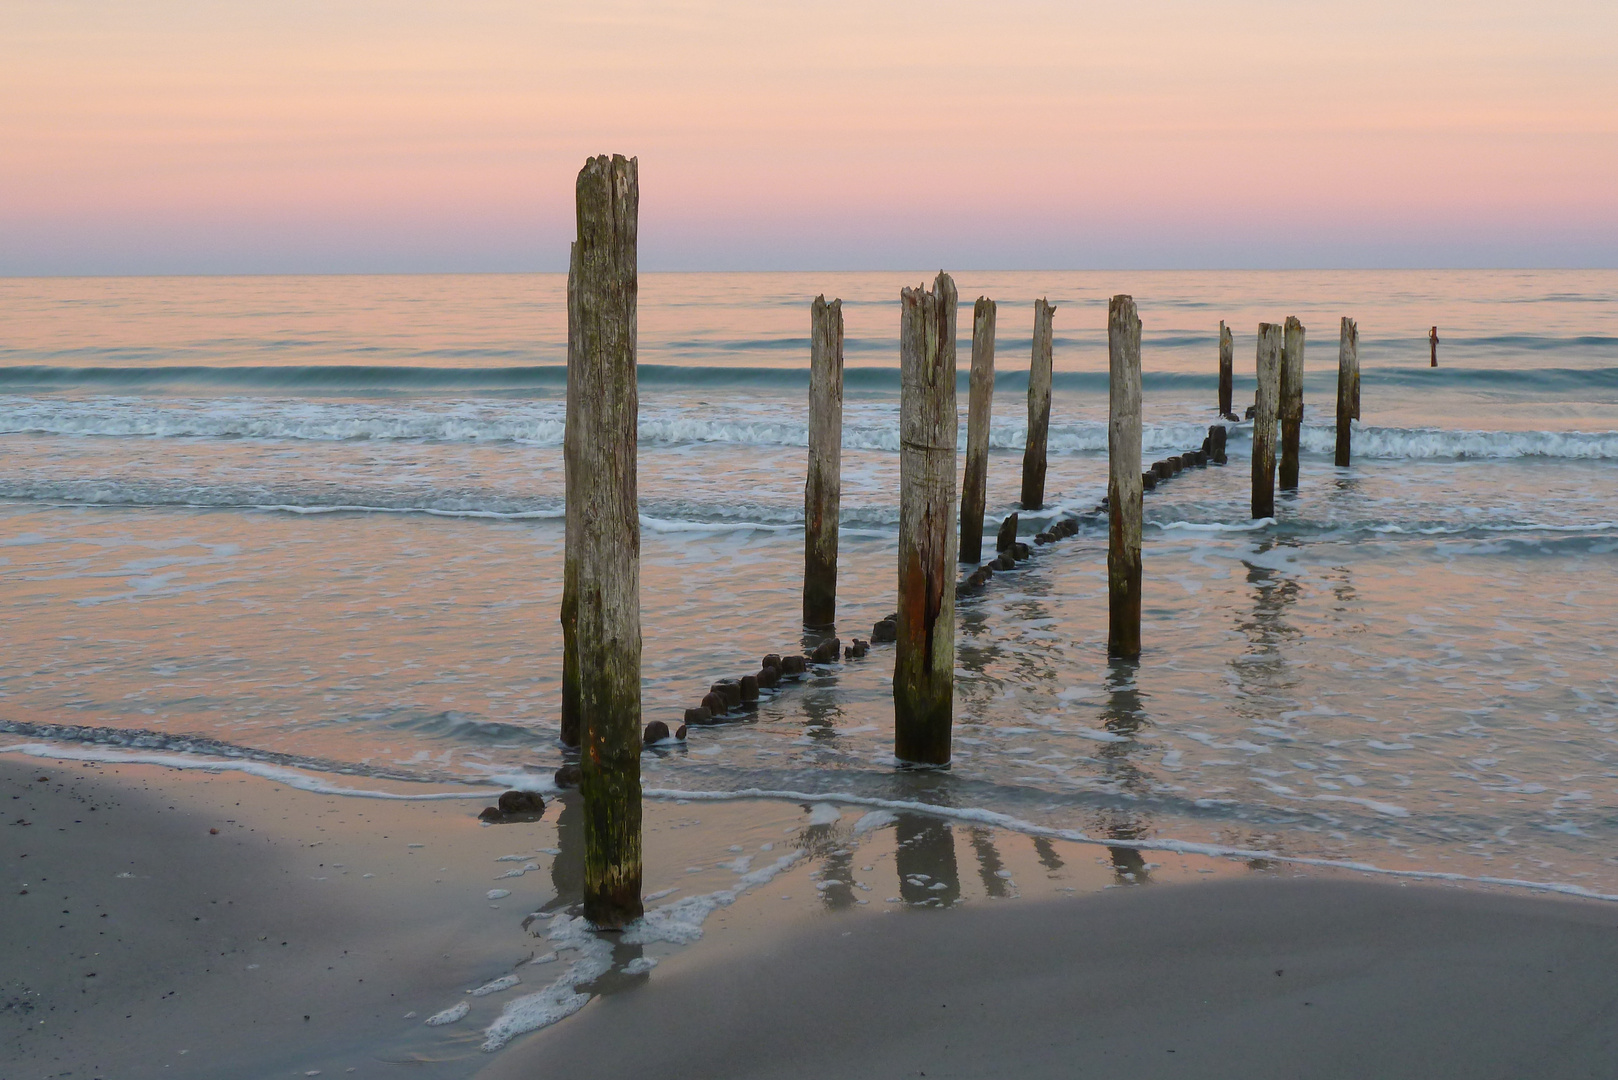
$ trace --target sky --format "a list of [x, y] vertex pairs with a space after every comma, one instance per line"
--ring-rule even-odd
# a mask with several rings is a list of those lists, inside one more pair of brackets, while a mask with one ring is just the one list
[[997, 3], [541, 0], [5, 0], [0, 6], [0, 275], [563, 270], [573, 232], [573, 180], [590, 154], [638, 156], [643, 270], [1618, 266], [1618, 4], [1610, 0], [1001, 0]]

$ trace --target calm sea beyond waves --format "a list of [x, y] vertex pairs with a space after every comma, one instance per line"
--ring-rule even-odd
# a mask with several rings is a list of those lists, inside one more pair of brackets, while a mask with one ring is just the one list
[[[1200, 470], [1146, 497], [1144, 654], [1138, 669], [1107, 665], [1104, 524], [1047, 550], [959, 604], [954, 767], [922, 779], [892, 768], [891, 652], [884, 647], [764, 702], [748, 722], [715, 726], [642, 759], [654, 798], [794, 791], [878, 808], [923, 800], [965, 819], [1171, 850], [1246, 850], [1618, 894], [1618, 271], [1377, 272], [959, 273], [962, 389], [976, 296], [1000, 303], [988, 495], [991, 529], [1017, 500], [1034, 298], [1056, 304], [1048, 509], [1025, 527], [1095, 504], [1106, 488], [1106, 297], [1131, 292], [1143, 319], [1146, 459], [1198, 445], [1214, 416], [1218, 323], [1235, 328], [1238, 404], [1252, 401], [1256, 324], [1296, 314], [1307, 327], [1302, 483], [1265, 522], [1248, 517], [1248, 431], [1233, 429], [1229, 467]], [[380, 781], [435, 796], [558, 765], [565, 354], [563, 276], [0, 279], [0, 624], [0, 745], [46, 744], [91, 757], [140, 750], [166, 764], [246, 761], [339, 793]], [[840, 295], [847, 327], [839, 631], [862, 635], [894, 606], [898, 503], [898, 291], [932, 276], [917, 274], [647, 274], [640, 279], [640, 453], [645, 718], [674, 722], [714, 679], [757, 669], [759, 655], [799, 646], [810, 300]], [[1352, 468], [1331, 464], [1339, 317], [1360, 325], [1364, 399]], [[1428, 328], [1438, 326], [1439, 367], [1429, 367]]]

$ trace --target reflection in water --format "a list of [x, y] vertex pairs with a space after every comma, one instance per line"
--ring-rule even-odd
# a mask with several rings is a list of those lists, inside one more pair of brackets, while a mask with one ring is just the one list
[[1232, 707], [1243, 720], [1273, 722], [1292, 706], [1290, 692], [1297, 685], [1298, 677], [1290, 673], [1284, 646], [1298, 637], [1299, 631], [1284, 619], [1287, 608], [1298, 600], [1301, 591], [1298, 582], [1263, 563], [1274, 560], [1262, 558], [1270, 553], [1285, 554], [1282, 549], [1299, 549], [1301, 545], [1295, 538], [1277, 537], [1260, 540], [1254, 553], [1260, 561], [1243, 560], [1247, 570], [1247, 581], [1253, 591], [1253, 609], [1250, 616], [1238, 616], [1238, 625], [1248, 640], [1247, 650], [1230, 661], [1238, 684], [1238, 702]]
[[[1124, 737], [1127, 741], [1103, 743], [1096, 753], [1111, 784], [1119, 791], [1133, 797], [1144, 798], [1153, 793], [1153, 780], [1133, 759], [1144, 748], [1137, 737], [1150, 723], [1139, 686], [1140, 664], [1134, 661], [1112, 660], [1108, 666], [1105, 683], [1107, 698], [1099, 717], [1103, 729], [1112, 734]], [[1112, 806], [1098, 810], [1092, 828], [1097, 835], [1125, 839], [1143, 836], [1149, 831], [1149, 825], [1142, 814], [1130, 807]]]
[[990, 830], [974, 826], [970, 831], [970, 838], [978, 860], [980, 878], [987, 895], [992, 898], [1004, 898], [1010, 895], [1009, 873], [1005, 871], [999, 854], [994, 844]]
[[954, 904], [961, 896], [953, 832], [948, 822], [916, 813], [901, 813], [895, 826], [897, 839], [896, 858], [901, 900], [910, 905], [944, 907]]
[[1055, 871], [1060, 869], [1064, 866], [1064, 862], [1058, 854], [1054, 845], [1049, 838], [1041, 837], [1035, 837], [1032, 842], [1041, 865], [1049, 871]]
[[816, 887], [822, 902], [828, 909], [835, 911], [853, 907], [856, 901], [852, 865], [855, 842], [850, 830], [839, 822], [834, 823], [810, 824], [804, 827], [798, 838], [799, 846], [809, 859], [822, 858], [818, 872], [810, 876], [819, 878]]

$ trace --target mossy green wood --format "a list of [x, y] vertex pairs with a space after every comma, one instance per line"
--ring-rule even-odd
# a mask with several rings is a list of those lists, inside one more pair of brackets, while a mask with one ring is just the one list
[[1297, 318], [1288, 316], [1284, 324], [1280, 379], [1280, 398], [1279, 405], [1281, 444], [1279, 471], [1279, 487], [1284, 490], [1295, 490], [1299, 485], [1301, 429], [1303, 410], [1303, 382], [1305, 347], [1305, 329]]
[[958, 561], [955, 492], [958, 422], [956, 407], [956, 287], [948, 274], [939, 273], [932, 289], [904, 289], [901, 296], [901, 476], [898, 575], [898, 630], [894, 681], [896, 757], [906, 763], [939, 766], [950, 763], [953, 708], [955, 566]]
[[1258, 333], [1256, 356], [1257, 385], [1252, 433], [1252, 477], [1251, 516], [1256, 519], [1273, 517], [1275, 512], [1275, 478], [1277, 418], [1282, 330], [1280, 324], [1260, 323]]
[[1143, 482], [1142, 477], [1141, 362], [1140, 349], [1142, 325], [1131, 297], [1119, 294], [1110, 300], [1108, 326], [1109, 362], [1109, 480], [1108, 489], [1109, 545], [1108, 552], [1109, 620], [1108, 653], [1111, 658], [1135, 660], [1141, 652]]
[[803, 623], [814, 628], [830, 627], [835, 622], [840, 503], [840, 461], [843, 405], [843, 319], [840, 299], [828, 303], [822, 294], [812, 304], [807, 477], [805, 491], [805, 566], [802, 596]]
[[576, 189], [578, 239], [574, 247], [569, 288], [569, 415], [564, 441], [570, 555], [576, 541], [575, 584], [572, 609], [576, 646], [585, 848], [584, 916], [600, 928], [618, 929], [642, 914], [641, 742], [639, 566], [640, 544], [636, 478], [638, 399], [636, 378], [638, 161], [616, 155], [591, 158], [579, 174]]
[[996, 302], [981, 296], [974, 306], [973, 339], [969, 384], [968, 428], [965, 466], [961, 491], [960, 513], [959, 562], [978, 564], [982, 555], [982, 539], [986, 501], [987, 456], [992, 410], [996, 308]]

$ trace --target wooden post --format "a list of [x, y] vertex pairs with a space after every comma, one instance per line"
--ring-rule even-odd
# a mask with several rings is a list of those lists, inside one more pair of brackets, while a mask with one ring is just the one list
[[572, 249], [569, 282], [568, 416], [564, 439], [568, 555], [576, 567], [572, 612], [578, 669], [578, 714], [582, 746], [580, 787], [584, 811], [585, 865], [584, 916], [600, 928], [619, 929], [642, 914], [641, 747], [641, 632], [638, 588], [640, 541], [637, 500], [637, 287], [638, 161], [617, 155], [589, 159], [577, 178], [576, 195], [578, 238]]
[[843, 348], [844, 328], [840, 298], [828, 304], [822, 294], [811, 305], [811, 340], [807, 482], [805, 490], [805, 567], [802, 598], [804, 625], [813, 629], [833, 626], [836, 615], [836, 587], [840, 510], [840, 459], [843, 395]]
[[1435, 368], [1438, 366], [1436, 352], [1437, 346], [1440, 342], [1436, 326], [1431, 326], [1429, 338], [1430, 342], [1431, 358], [1430, 366]]
[[897, 643], [894, 682], [896, 756], [903, 762], [938, 766], [950, 762], [955, 654], [954, 610], [957, 531], [955, 527], [955, 478], [958, 423], [956, 408], [956, 289], [951, 277], [940, 271], [932, 290], [906, 288], [901, 295], [901, 471]]
[[1252, 434], [1253, 449], [1251, 513], [1254, 519], [1274, 517], [1275, 467], [1275, 449], [1282, 336], [1282, 326], [1262, 322], [1259, 326], [1256, 361], [1257, 373], [1257, 386]]
[[1052, 374], [1052, 316], [1055, 308], [1041, 298], [1035, 301], [1033, 339], [1027, 397], [1028, 403], [1028, 420], [1020, 504], [1023, 509], [1037, 510], [1043, 508], [1047, 459], [1047, 441], [1049, 421]]
[[1140, 654], [1142, 567], [1141, 545], [1143, 507], [1141, 394], [1140, 323], [1132, 297], [1118, 294], [1109, 303], [1108, 339], [1109, 347], [1109, 474], [1108, 497], [1109, 527], [1108, 571], [1109, 587], [1109, 620], [1108, 655], [1113, 658], [1135, 660]]
[[974, 306], [973, 339], [969, 391], [968, 426], [965, 469], [961, 495], [959, 557], [960, 562], [978, 563], [981, 559], [983, 526], [986, 507], [986, 473], [994, 381], [994, 359], [996, 303], [981, 296]]
[[1301, 423], [1303, 411], [1303, 384], [1305, 329], [1297, 318], [1289, 316], [1285, 322], [1279, 384], [1279, 411], [1281, 427], [1281, 452], [1279, 472], [1279, 487], [1284, 490], [1295, 490], [1299, 487]]
[[1222, 319], [1219, 332], [1218, 373], [1218, 388], [1219, 410], [1221, 418], [1235, 419], [1232, 412], [1233, 400], [1233, 334]]
[[1358, 331], [1354, 320], [1344, 317], [1341, 321], [1337, 398], [1335, 464], [1341, 468], [1351, 464], [1352, 421], [1360, 418], [1359, 392]]

